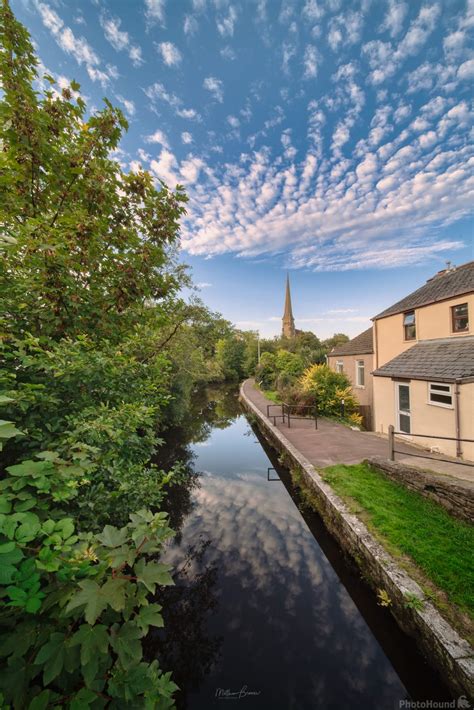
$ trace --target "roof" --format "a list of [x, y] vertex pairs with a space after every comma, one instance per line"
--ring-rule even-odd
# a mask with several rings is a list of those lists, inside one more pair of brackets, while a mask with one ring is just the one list
[[413, 346], [373, 372], [373, 376], [451, 382], [458, 380], [474, 380], [474, 336], [461, 336], [420, 341]]
[[373, 353], [373, 327], [371, 327], [347, 342], [337, 345], [330, 351], [329, 356], [349, 355], [353, 355]]
[[375, 316], [373, 320], [413, 309], [470, 292], [474, 291], [474, 260], [461, 266], [444, 270], [440, 272], [430, 279], [421, 287], [404, 298]]

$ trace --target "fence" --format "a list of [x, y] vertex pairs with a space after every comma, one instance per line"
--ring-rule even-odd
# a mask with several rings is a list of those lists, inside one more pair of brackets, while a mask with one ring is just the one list
[[391, 461], [395, 461], [395, 454], [400, 454], [404, 456], [409, 456], [416, 457], [467, 466], [473, 466], [473, 463], [451, 459], [445, 459], [420, 453], [420, 454], [410, 453], [398, 450], [395, 449], [395, 436], [404, 436], [426, 438], [461, 442], [474, 443], [474, 439], [467, 439], [455, 437], [438, 436], [431, 434], [418, 434], [396, 431], [393, 425], [389, 425], [388, 430], [389, 454], [389, 458]]
[[[272, 419], [275, 426], [277, 419], [281, 418], [283, 423], [287, 424], [288, 428], [291, 428], [291, 419], [302, 420], [300, 419], [314, 421], [316, 430], [318, 428], [317, 419], [317, 408], [313, 405], [291, 405], [287, 403], [283, 403], [279, 404], [267, 404], [267, 418]], [[291, 412], [291, 408], [299, 410], [309, 410], [312, 412], [312, 416], [301, 416], [300, 414]], [[272, 414], [270, 410], [276, 407], [280, 409], [282, 413], [276, 414]]]

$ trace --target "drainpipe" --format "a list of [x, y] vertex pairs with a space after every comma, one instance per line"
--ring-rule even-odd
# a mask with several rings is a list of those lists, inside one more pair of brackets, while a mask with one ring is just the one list
[[460, 397], [459, 380], [456, 380], [455, 385], [455, 418], [456, 440], [456, 457], [461, 458], [462, 456], [462, 450], [460, 438], [461, 436], [460, 429], [461, 431], [460, 420], [460, 404], [459, 399]]

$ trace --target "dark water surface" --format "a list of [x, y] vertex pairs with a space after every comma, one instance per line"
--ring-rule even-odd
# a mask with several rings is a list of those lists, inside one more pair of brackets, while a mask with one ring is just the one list
[[[191, 710], [212, 708], [265, 709], [358, 708], [382, 710], [400, 708], [400, 701], [410, 698], [443, 700], [449, 698], [436, 675], [417, 652], [412, 642], [398, 630], [388, 611], [377, 606], [376, 599], [344, 557], [316, 514], [298, 507], [299, 502], [286, 471], [279, 466], [273, 451], [261, 442], [240, 411], [235, 389], [220, 389], [196, 394], [187, 427], [178, 434], [175, 446], [162, 453], [161, 464], [177, 456], [188, 464], [189, 486], [174, 489], [169, 504], [173, 525], [179, 533], [164, 555], [175, 568], [176, 587], [167, 589], [161, 601], [165, 611], [165, 631], [159, 631], [150, 639], [149, 656], [158, 656], [163, 668], [171, 669], [180, 689], [177, 706]], [[267, 467], [276, 467], [271, 473], [274, 482], [267, 479]]]

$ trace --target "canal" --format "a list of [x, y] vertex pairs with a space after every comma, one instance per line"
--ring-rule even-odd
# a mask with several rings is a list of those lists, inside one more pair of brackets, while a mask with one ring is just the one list
[[179, 687], [178, 708], [206, 709], [237, 703], [237, 708], [282, 710], [314, 708], [395, 710], [404, 699], [445, 700], [450, 698], [438, 677], [395, 623], [387, 610], [377, 606], [376, 598], [334, 542], [315, 513], [305, 509], [291, 483], [289, 473], [279, 465], [276, 455], [259, 437], [240, 410], [236, 388], [217, 388], [196, 393], [186, 426], [175, 433], [174, 445], [161, 452], [157, 462], [164, 465], [179, 457], [187, 468], [188, 485], [173, 488], [168, 503], [172, 525], [178, 533], [163, 557], [175, 568], [176, 587], [164, 589], [160, 599], [165, 611], [165, 630], [156, 630], [148, 640], [147, 656], [158, 657], [164, 669], [171, 669]]

